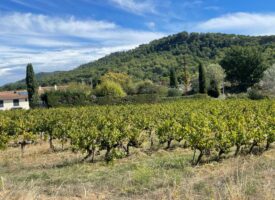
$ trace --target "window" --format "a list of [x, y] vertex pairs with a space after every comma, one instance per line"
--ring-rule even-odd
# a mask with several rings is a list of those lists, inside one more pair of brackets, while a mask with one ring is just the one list
[[4, 107], [4, 101], [2, 100], [0, 100], [0, 108], [3, 107]]
[[14, 99], [13, 102], [13, 106], [19, 106], [19, 99]]

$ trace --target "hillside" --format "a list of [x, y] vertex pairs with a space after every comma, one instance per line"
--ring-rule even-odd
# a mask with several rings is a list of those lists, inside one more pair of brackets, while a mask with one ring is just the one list
[[[267, 62], [271, 64], [275, 62], [275, 36], [260, 36], [256, 37], [239, 35], [214, 33], [191, 33], [183, 32], [178, 34], [177, 34], [153, 41], [147, 45], [142, 45], [135, 49], [130, 51], [113, 53], [98, 60], [80, 66], [73, 70], [64, 72], [43, 73], [37, 74], [37, 78], [40, 85], [46, 86], [44, 85], [64, 84], [75, 81], [85, 81], [89, 82], [90, 80], [97, 81], [102, 74], [109, 70], [121, 72], [126, 72], [136, 79], [150, 79], [156, 82], [168, 80], [169, 68], [173, 67], [177, 69], [181, 68], [183, 64], [183, 57], [185, 57], [187, 62], [188, 68], [191, 74], [194, 74], [197, 70], [197, 63], [200, 61], [206, 64], [211, 63], [218, 63], [223, 56], [226, 49], [234, 45], [245, 46], [257, 46], [262, 49], [267, 58]], [[20, 81], [15, 83], [4, 86], [4, 89], [24, 88], [24, 81]]]

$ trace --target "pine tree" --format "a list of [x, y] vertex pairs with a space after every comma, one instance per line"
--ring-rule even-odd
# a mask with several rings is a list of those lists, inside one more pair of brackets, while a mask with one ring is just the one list
[[206, 74], [205, 69], [202, 63], [200, 63], [199, 66], [199, 92], [203, 94], [207, 93], [206, 78]]
[[172, 68], [170, 70], [170, 87], [173, 88], [177, 88], [178, 87], [178, 83], [175, 70], [176, 69]]
[[30, 107], [34, 107], [38, 104], [37, 91], [37, 86], [35, 78], [35, 76], [32, 64], [28, 64], [27, 66], [26, 73], [26, 82], [28, 94], [29, 101], [30, 103]]

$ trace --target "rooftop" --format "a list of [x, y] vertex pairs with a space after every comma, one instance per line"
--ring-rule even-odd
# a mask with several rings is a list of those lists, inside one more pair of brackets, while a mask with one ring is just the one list
[[28, 98], [27, 91], [3, 91], [5, 92], [0, 92], [0, 100], [6, 100], [21, 99], [26, 99]]

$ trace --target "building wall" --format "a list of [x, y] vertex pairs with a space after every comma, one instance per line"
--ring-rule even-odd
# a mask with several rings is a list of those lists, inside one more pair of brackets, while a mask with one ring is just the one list
[[31, 108], [29, 107], [29, 103], [28, 99], [27, 101], [24, 99], [19, 99], [19, 106], [14, 107], [16, 106], [13, 105], [13, 100], [4, 100], [4, 107], [0, 107], [0, 110], [8, 110], [16, 108], [20, 108], [27, 110]]

